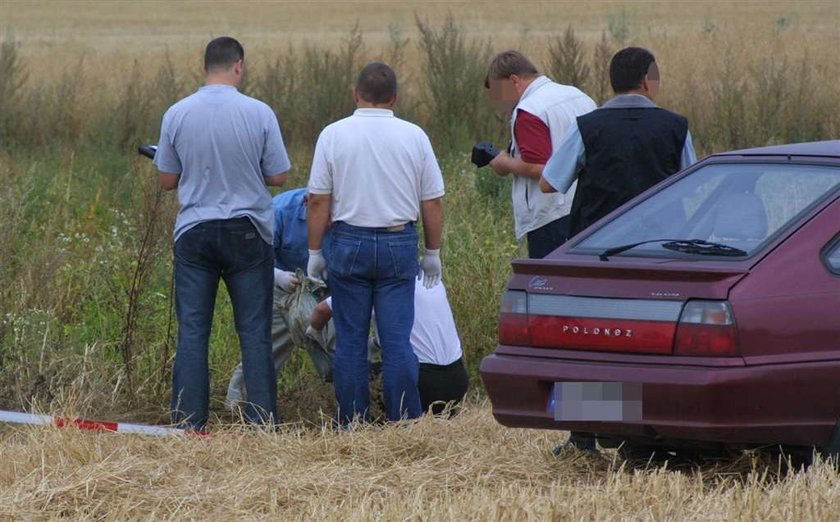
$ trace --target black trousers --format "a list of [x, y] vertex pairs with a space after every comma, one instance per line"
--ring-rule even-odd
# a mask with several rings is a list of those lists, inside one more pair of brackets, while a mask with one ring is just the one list
[[420, 364], [418, 386], [423, 411], [427, 412], [431, 405], [433, 414], [441, 414], [447, 402], [459, 403], [463, 398], [468, 388], [469, 379], [461, 358], [448, 365]]
[[539, 228], [527, 233], [528, 248], [529, 258], [536, 259], [543, 258], [564, 243], [569, 239], [570, 217], [566, 215]]

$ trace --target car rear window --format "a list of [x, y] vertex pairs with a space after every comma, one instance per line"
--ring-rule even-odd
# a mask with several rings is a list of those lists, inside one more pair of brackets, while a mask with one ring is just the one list
[[737, 164], [710, 164], [695, 171], [657, 192], [604, 225], [571, 249], [569, 253], [598, 254], [608, 249], [639, 243], [644, 243], [624, 251], [619, 255], [634, 256], [679, 258], [716, 255], [721, 249], [704, 249], [699, 253], [689, 248], [676, 248], [674, 241], [693, 242], [708, 242], [732, 248], [726, 259], [736, 259], [751, 255], [796, 221], [798, 217], [840, 188], [840, 168], [822, 165], [741, 163]]

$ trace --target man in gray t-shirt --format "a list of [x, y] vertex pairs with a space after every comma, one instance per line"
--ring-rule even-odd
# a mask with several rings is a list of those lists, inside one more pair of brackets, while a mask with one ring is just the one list
[[178, 344], [173, 372], [172, 418], [183, 427], [202, 429], [207, 420], [209, 405], [209, 372], [208, 357], [209, 337], [219, 280], [224, 279], [231, 301], [241, 350], [246, 389], [250, 402], [245, 409], [245, 418], [252, 422], [277, 423], [275, 370], [272, 362], [270, 330], [271, 326], [273, 268], [273, 214], [272, 199], [266, 185], [279, 186], [285, 182], [290, 165], [276, 117], [268, 105], [238, 92], [243, 71], [244, 49], [234, 38], [221, 37], [210, 41], [205, 52], [205, 86], [172, 106], [164, 115], [155, 159], [161, 187], [167, 190], [177, 189], [180, 207], [175, 226], [175, 278], [176, 312], [179, 324]]

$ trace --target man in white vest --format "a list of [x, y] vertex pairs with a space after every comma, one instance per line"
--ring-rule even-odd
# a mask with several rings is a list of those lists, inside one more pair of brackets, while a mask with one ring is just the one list
[[577, 117], [595, 109], [596, 105], [592, 99], [575, 87], [557, 84], [539, 72], [532, 62], [519, 51], [509, 50], [495, 56], [491, 62], [485, 83], [491, 102], [500, 109], [511, 112], [511, 144], [509, 152], [499, 152], [489, 165], [498, 176], [513, 175], [512, 193], [516, 239], [527, 235], [529, 258], [543, 258], [568, 239], [568, 219], [576, 185], [572, 186], [566, 193], [545, 194], [540, 190], [539, 181], [545, 164], [559, 145], [568, 128], [575, 122]]

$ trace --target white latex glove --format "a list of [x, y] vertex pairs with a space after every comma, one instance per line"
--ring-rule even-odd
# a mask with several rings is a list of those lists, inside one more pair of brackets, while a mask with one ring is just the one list
[[431, 288], [437, 285], [441, 281], [442, 268], [440, 256], [440, 249], [433, 249], [435, 250], [426, 249], [424, 256], [421, 262], [421, 267], [424, 273], [423, 282], [425, 288]]
[[307, 276], [311, 279], [318, 282], [324, 282], [327, 278], [327, 264], [326, 260], [323, 256], [322, 250], [313, 250], [309, 249], [309, 258], [307, 266]]
[[301, 282], [299, 280], [293, 272], [282, 270], [274, 267], [274, 285], [291, 294]]
[[305, 332], [305, 336], [315, 341], [325, 350], [327, 349], [326, 331], [326, 327], [320, 330], [316, 330], [311, 325], [307, 327]]

